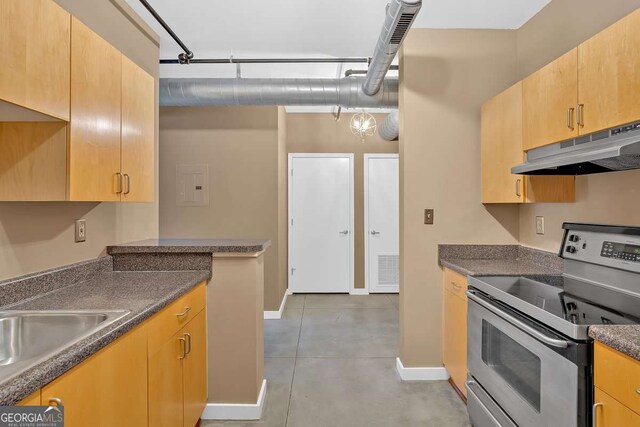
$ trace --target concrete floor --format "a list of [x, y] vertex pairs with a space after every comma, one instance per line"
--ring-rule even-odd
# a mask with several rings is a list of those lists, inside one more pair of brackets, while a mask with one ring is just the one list
[[253, 426], [286, 427], [368, 427], [380, 426], [469, 427], [466, 408], [447, 382], [401, 382], [395, 367], [395, 359], [398, 354], [399, 327], [398, 295], [378, 295], [360, 296], [338, 295], [289, 295], [283, 319], [265, 321], [265, 373], [268, 383], [268, 391], [262, 420], [253, 422], [229, 421], [202, 421], [202, 427]]

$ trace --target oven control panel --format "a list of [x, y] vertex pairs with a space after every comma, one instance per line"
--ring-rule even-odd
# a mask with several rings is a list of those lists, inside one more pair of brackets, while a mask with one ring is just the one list
[[640, 236], [634, 235], [619, 234], [582, 230], [574, 230], [568, 229], [562, 250], [562, 256], [566, 259], [571, 259], [640, 273]]
[[624, 260], [629, 261], [636, 262], [640, 263], [640, 245], [635, 245], [620, 243], [605, 241], [602, 246], [601, 255], [603, 257]]

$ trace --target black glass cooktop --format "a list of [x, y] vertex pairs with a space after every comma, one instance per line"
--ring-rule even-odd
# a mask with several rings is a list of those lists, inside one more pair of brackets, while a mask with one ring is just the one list
[[479, 290], [515, 309], [566, 335], [576, 338], [587, 338], [587, 326], [606, 324], [640, 324], [640, 299], [592, 284], [561, 276], [533, 276], [529, 277], [503, 276], [491, 276], [489, 277], [472, 277], [469, 282], [470, 286]]

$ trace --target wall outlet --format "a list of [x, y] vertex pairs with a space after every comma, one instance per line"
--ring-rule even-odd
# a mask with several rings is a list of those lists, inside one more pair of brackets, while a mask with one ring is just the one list
[[428, 225], [432, 225], [434, 222], [434, 210], [432, 209], [425, 209], [424, 212], [424, 224]]
[[544, 217], [542, 216], [536, 216], [536, 234], [543, 235], [545, 234], [545, 228]]
[[75, 242], [85, 242], [86, 240], [86, 220], [82, 219], [80, 219], [75, 221]]

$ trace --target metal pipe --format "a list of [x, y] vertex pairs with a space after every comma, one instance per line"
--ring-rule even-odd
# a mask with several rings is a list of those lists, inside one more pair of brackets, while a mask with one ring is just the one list
[[[345, 77], [348, 77], [352, 75], [366, 75], [368, 71], [366, 70], [356, 70], [350, 69], [345, 72]], [[399, 70], [399, 66], [395, 65], [391, 65], [389, 69], [395, 71]]]
[[380, 88], [382, 82], [406, 35], [422, 5], [421, 0], [392, 0], [387, 7], [387, 12], [384, 24], [374, 51], [364, 85], [364, 92], [369, 95], [374, 95]]
[[[250, 64], [293, 63], [369, 63], [370, 58], [364, 57], [339, 57], [335, 58], [246, 58], [242, 59], [234, 58], [221, 58], [199, 59], [193, 59], [188, 62], [190, 64]], [[160, 64], [176, 64], [185, 63], [173, 59], [161, 59]]]
[[378, 127], [378, 131], [381, 138], [388, 141], [396, 141], [399, 137], [399, 112], [400, 111], [396, 110], [387, 115], [387, 116], [380, 124]]
[[160, 106], [202, 106], [225, 105], [285, 105], [308, 106], [340, 106], [346, 108], [398, 108], [398, 79], [385, 79], [380, 91], [374, 96], [367, 95], [362, 91], [363, 76], [337, 79], [267, 79], [243, 78], [196, 78], [192, 79], [164, 78], [160, 79]]
[[194, 57], [194, 53], [190, 50], [188, 48], [171, 28], [164, 20], [146, 0], [139, 0], [140, 2], [156, 20], [183, 50], [185, 54], [180, 54], [176, 62], [186, 63]]

